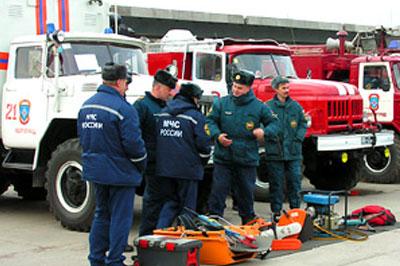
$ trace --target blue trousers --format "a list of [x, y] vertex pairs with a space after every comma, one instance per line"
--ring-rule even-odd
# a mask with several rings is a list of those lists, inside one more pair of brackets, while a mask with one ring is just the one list
[[[91, 266], [122, 266], [125, 259], [123, 254], [128, 238], [130, 229], [132, 225], [135, 187], [104, 185], [94, 183], [96, 199], [96, 210], [89, 237], [90, 250], [89, 259]], [[106, 255], [107, 250], [108, 254]]]
[[239, 211], [239, 215], [242, 219], [244, 221], [251, 219], [255, 216], [254, 207], [254, 195], [256, 176], [257, 174], [256, 167], [247, 167], [232, 165], [214, 164], [213, 180], [211, 194], [209, 200], [209, 210], [210, 214], [215, 214], [223, 217], [226, 198], [231, 190], [231, 184], [234, 196], [238, 201], [237, 203]]
[[196, 211], [197, 196], [198, 186], [198, 180], [194, 180], [162, 177], [164, 178], [163, 189], [165, 191], [166, 199], [159, 216], [159, 219], [157, 224], [157, 228], [165, 228], [171, 226], [176, 217], [184, 213], [184, 207], [186, 207]]
[[266, 164], [269, 178], [270, 190], [270, 196], [271, 212], [278, 213], [282, 210], [282, 206], [284, 198], [284, 191], [285, 177], [286, 179], [288, 197], [290, 208], [300, 208], [300, 197], [299, 193], [301, 189], [301, 174], [302, 160], [291, 160], [289, 161], [267, 161]]
[[166, 199], [165, 186], [166, 181], [165, 178], [152, 175], [146, 175], [146, 184], [143, 197], [143, 201], [141, 219], [141, 223], [139, 229], [139, 236], [147, 235], [151, 235], [154, 229], [156, 229], [157, 224], [161, 210]]

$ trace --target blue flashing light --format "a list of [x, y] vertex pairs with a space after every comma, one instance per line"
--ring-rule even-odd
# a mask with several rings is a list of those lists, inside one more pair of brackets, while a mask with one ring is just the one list
[[104, 29], [104, 33], [107, 34], [112, 34], [115, 32], [111, 29], [113, 28], [108, 27]]
[[49, 34], [53, 34], [51, 33], [55, 32], [56, 28], [55, 30], [55, 24], [53, 23], [48, 23], [47, 26], [47, 33]]
[[390, 49], [399, 49], [400, 47], [400, 40], [391, 40], [388, 47]]

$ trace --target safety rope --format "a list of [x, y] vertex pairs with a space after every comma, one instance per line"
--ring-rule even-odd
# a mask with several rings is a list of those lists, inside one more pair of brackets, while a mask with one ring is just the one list
[[[342, 240], [346, 240], [358, 242], [364, 241], [368, 239], [368, 234], [355, 230], [350, 229], [337, 231], [331, 231], [321, 226], [316, 223], [314, 223], [314, 227], [322, 232], [323, 232], [333, 237], [314, 237], [311, 239], [316, 240], [338, 240], [338, 239]], [[343, 233], [343, 235], [340, 235], [339, 232]]]

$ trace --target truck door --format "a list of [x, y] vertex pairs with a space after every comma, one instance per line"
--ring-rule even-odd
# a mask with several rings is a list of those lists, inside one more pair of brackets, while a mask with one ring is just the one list
[[394, 115], [394, 89], [391, 72], [390, 71], [390, 66], [388, 62], [369, 63], [361, 64], [359, 70], [359, 91], [363, 98], [364, 108], [369, 114], [370, 118], [373, 118], [371, 110], [375, 111], [377, 115], [377, 120], [380, 122], [392, 122]]
[[195, 51], [193, 54], [192, 78], [193, 82], [199, 85], [204, 91], [203, 95], [206, 96], [214, 95], [215, 96], [225, 96], [228, 92], [225, 77], [225, 53], [220, 52], [200, 51]]
[[4, 88], [2, 103], [2, 136], [5, 145], [17, 148], [36, 148], [37, 143], [45, 127], [47, 111], [47, 94], [43, 86], [44, 76], [43, 78], [44, 68], [44, 46], [24, 44], [22, 45], [16, 45], [11, 47], [10, 52], [9, 65], [7, 75], [7, 81]]
[[397, 128], [400, 128], [400, 63], [394, 63], [392, 67], [393, 71], [393, 76], [395, 86], [394, 99], [394, 124], [395, 122]]

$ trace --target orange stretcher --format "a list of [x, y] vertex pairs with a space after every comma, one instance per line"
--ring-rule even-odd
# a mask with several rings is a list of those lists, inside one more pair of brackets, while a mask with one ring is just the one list
[[[228, 241], [224, 230], [216, 231], [202, 231], [186, 230], [183, 226], [173, 227], [165, 229], [155, 230], [153, 234], [171, 237], [182, 237], [190, 239], [194, 239], [202, 241], [203, 245], [200, 251], [200, 264], [219, 265], [228, 265], [244, 261], [256, 257], [261, 252], [267, 252], [270, 248], [272, 239], [258, 238], [256, 241], [258, 248], [256, 249], [245, 248], [242, 246], [233, 247]], [[238, 227], [236, 226], [230, 226], [230, 229], [239, 232], [245, 232], [250, 235], [256, 232], [253, 227], [249, 226]]]

